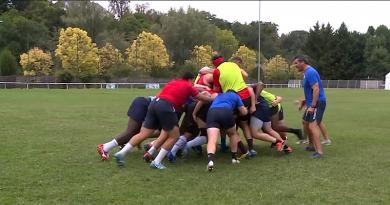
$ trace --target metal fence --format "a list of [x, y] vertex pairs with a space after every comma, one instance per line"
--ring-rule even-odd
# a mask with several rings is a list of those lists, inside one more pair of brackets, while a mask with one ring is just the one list
[[[322, 84], [324, 88], [346, 88], [365, 89], [384, 89], [385, 85], [385, 81], [371, 80], [322, 80]], [[302, 81], [300, 80], [289, 80], [288, 83], [288, 87], [291, 88], [302, 87]]]
[[[76, 89], [97, 88], [104, 89], [129, 88], [152, 89], [158, 89], [163, 87], [167, 83], [152, 83], [148, 82], [136, 83], [39, 83], [17, 82], [0, 82], [0, 88], [7, 89], [14, 88], [29, 89], [36, 88], [59, 89]], [[367, 89], [384, 89], [385, 85], [385, 81], [369, 80], [323, 80], [322, 83], [324, 88], [344, 88]], [[289, 80], [288, 82], [280, 83], [266, 83], [265, 86], [267, 88], [302, 88], [302, 80]]]

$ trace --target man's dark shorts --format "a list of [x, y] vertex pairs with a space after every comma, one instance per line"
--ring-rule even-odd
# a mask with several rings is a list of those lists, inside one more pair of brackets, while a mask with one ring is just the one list
[[318, 101], [317, 103], [317, 107], [315, 108], [313, 113], [307, 113], [307, 109], [309, 108], [306, 108], [304, 113], [303, 116], [303, 120], [308, 122], [312, 122], [316, 121], [317, 123], [321, 123], [325, 110], [326, 106], [326, 102], [324, 101]]
[[137, 123], [142, 124], [145, 119], [146, 115], [147, 115], [148, 107], [150, 103], [151, 102], [149, 98], [141, 97], [136, 97], [132, 102], [129, 108], [127, 113], [128, 117], [129, 117], [136, 121]]
[[146, 128], [151, 129], [157, 129], [161, 127], [164, 131], [168, 131], [172, 130], [175, 126], [178, 126], [178, 116], [175, 110], [173, 105], [169, 102], [165, 100], [160, 98], [156, 98], [150, 103], [144, 124], [142, 125]]
[[207, 116], [207, 128], [217, 128], [226, 130], [227, 129], [234, 127], [235, 123], [235, 121], [233, 111], [227, 108], [213, 108], [209, 110]]

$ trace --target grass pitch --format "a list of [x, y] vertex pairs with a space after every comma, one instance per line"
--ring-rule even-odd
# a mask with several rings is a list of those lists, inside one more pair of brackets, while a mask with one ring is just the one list
[[[180, 160], [175, 164], [164, 162], [168, 169], [163, 171], [150, 169], [141, 159], [143, 151], [135, 149], [126, 159], [127, 165], [126, 169], [119, 169], [112, 157], [108, 162], [101, 162], [96, 152], [96, 145], [110, 140], [126, 128], [127, 120], [126, 113], [131, 100], [138, 96], [155, 95], [155, 90], [122, 89], [116, 90], [92, 89], [57, 90], [37, 89], [27, 90], [21, 89], [2, 90], [0, 92], [0, 204], [158, 204], [384, 204], [389, 203], [390, 165], [390, 125], [390, 92], [381, 90], [335, 89], [327, 89], [326, 93], [328, 100], [324, 120], [334, 144], [325, 147], [325, 157], [318, 160], [312, 160], [302, 146], [295, 144], [296, 137], [289, 134], [289, 142], [295, 150], [290, 156], [284, 156], [269, 148], [269, 144], [255, 140], [255, 148], [260, 154], [251, 160], [244, 160], [237, 166], [230, 165], [230, 154], [217, 153], [216, 170], [213, 174], [205, 171], [207, 162], [206, 155], [199, 157], [192, 153], [187, 160]], [[303, 95], [302, 89], [269, 89], [272, 93], [283, 96], [286, 123], [293, 127], [300, 127], [301, 115], [292, 101]]]

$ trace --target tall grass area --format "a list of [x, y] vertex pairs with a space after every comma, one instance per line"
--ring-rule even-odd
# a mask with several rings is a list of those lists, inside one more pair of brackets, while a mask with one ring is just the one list
[[[206, 172], [207, 156], [199, 157], [193, 153], [185, 160], [179, 160], [174, 165], [165, 160], [168, 170], [152, 170], [142, 159], [143, 151], [136, 149], [126, 158], [127, 166], [123, 169], [118, 168], [113, 157], [107, 162], [101, 162], [96, 150], [97, 144], [107, 142], [127, 127], [127, 110], [130, 103], [137, 96], [155, 95], [156, 90], [124, 89], [115, 90], [93, 89], [55, 90], [41, 89], [1, 89], [0, 94], [0, 204], [126, 204], [290, 204], [387, 204], [390, 200], [389, 190], [390, 178], [390, 123], [390, 92], [375, 90], [341, 89], [327, 89], [326, 93], [328, 100], [324, 120], [330, 134], [333, 144], [324, 148], [325, 154], [323, 158], [314, 160], [310, 158], [310, 153], [303, 150], [303, 145], [295, 145], [296, 137], [289, 134], [289, 143], [294, 147], [294, 152], [287, 156], [270, 149], [268, 143], [255, 141], [255, 148], [259, 153], [258, 157], [243, 161], [237, 166], [230, 164], [230, 153], [217, 153], [215, 173]], [[269, 89], [272, 93], [283, 96], [283, 104], [287, 124], [293, 127], [301, 127], [301, 115], [293, 101], [304, 94], [302, 89]]]

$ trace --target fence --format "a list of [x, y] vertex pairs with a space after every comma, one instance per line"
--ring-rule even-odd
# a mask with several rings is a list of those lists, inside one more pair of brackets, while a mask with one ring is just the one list
[[[29, 89], [36, 88], [59, 89], [73, 89], [98, 88], [103, 89], [130, 88], [153, 89], [158, 89], [163, 87], [167, 83], [152, 83], [148, 82], [136, 83], [38, 83], [16, 82], [0, 82], [0, 88], [8, 89], [11, 88], [22, 88]], [[324, 88], [346, 88], [369, 89], [384, 89], [385, 85], [385, 81], [369, 80], [323, 80], [322, 83]], [[302, 80], [290, 80], [285, 83], [266, 83], [265, 86], [267, 88], [298, 88], [302, 87]]]
[[[371, 80], [322, 80], [322, 84], [324, 88], [348, 88], [367, 89], [384, 89], [385, 85], [385, 81]], [[289, 80], [288, 82], [288, 86], [286, 87], [291, 88], [302, 87], [302, 81], [300, 80]]]

